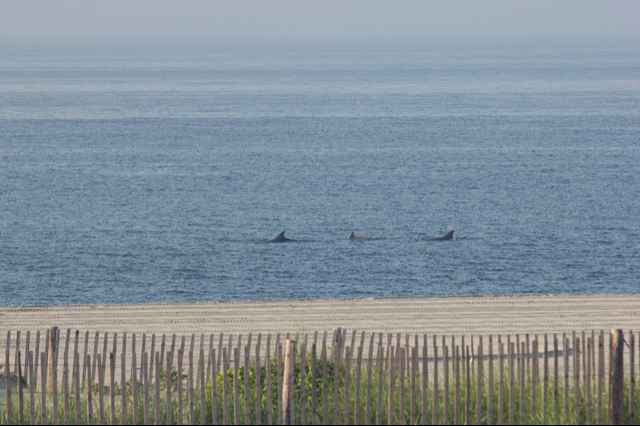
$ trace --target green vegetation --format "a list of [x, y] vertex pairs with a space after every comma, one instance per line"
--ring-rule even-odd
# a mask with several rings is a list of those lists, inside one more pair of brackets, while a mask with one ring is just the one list
[[[440, 424], [468, 423], [496, 424], [500, 417], [503, 423], [530, 424], [585, 424], [608, 420], [608, 386], [603, 386], [601, 410], [597, 404], [597, 380], [592, 380], [589, 393], [583, 382], [578, 393], [574, 387], [572, 377], [567, 400], [563, 381], [558, 384], [557, 407], [554, 392], [554, 379], [550, 378], [547, 388], [547, 402], [545, 411], [542, 378], [534, 388], [532, 376], [526, 376], [523, 385], [516, 379], [514, 389], [509, 388], [510, 372], [505, 370], [501, 413], [499, 416], [499, 376], [496, 370], [490, 406], [488, 377], [484, 374], [480, 394], [480, 420], [477, 419], [478, 398], [476, 378], [472, 372], [468, 383], [464, 370], [458, 375], [451, 364], [448, 377], [448, 404], [445, 403], [445, 380], [441, 363], [437, 392], [434, 388], [432, 370], [424, 396], [420, 371], [413, 382], [410, 370], [400, 377], [400, 368], [396, 366], [392, 387], [388, 368], [382, 373], [374, 361], [369, 382], [365, 362], [359, 374], [352, 364], [348, 370], [343, 364], [317, 361], [315, 376], [309, 356], [303, 369], [299, 359], [296, 365], [293, 398], [293, 416], [295, 423], [320, 424], [350, 424], [357, 423], [431, 424], [434, 419]], [[162, 423], [176, 424], [178, 416], [182, 414], [182, 423], [192, 422], [221, 423], [225, 421], [234, 424], [237, 415], [241, 424], [280, 422], [280, 383], [278, 373], [282, 367], [272, 360], [269, 366], [245, 368], [229, 368], [215, 376], [215, 392], [210, 377], [201, 393], [196, 367], [193, 382], [193, 392], [188, 391], [190, 381], [186, 375], [182, 377], [182, 404], [178, 404], [178, 374], [173, 370], [170, 382], [161, 371], [160, 390], [159, 418]], [[87, 388], [82, 393], [78, 422], [76, 418], [75, 394], [69, 398], [68, 413], [69, 422], [82, 424], [111, 423], [111, 389], [104, 386], [102, 411], [98, 386], [93, 386], [91, 394], [93, 403], [90, 414]], [[143, 423], [145, 419], [145, 394], [142, 383], [135, 386], [130, 381], [126, 387], [127, 417], [122, 419], [121, 386], [114, 387], [116, 423]], [[26, 424], [30, 422], [31, 397], [27, 385], [24, 389], [22, 416], [16, 387], [12, 393], [12, 417], [8, 419], [4, 390], [1, 396], [0, 413], [1, 423]], [[156, 387], [153, 379], [148, 386], [146, 409], [148, 422], [153, 424], [156, 413]], [[627, 382], [625, 404], [626, 424], [637, 424], [640, 418], [630, 415], [629, 397], [632, 384]], [[46, 423], [54, 423], [53, 402], [49, 395], [46, 406]], [[40, 402], [41, 395], [34, 396], [36, 421], [41, 422], [43, 412]], [[57, 420], [63, 423], [65, 406], [62, 393], [59, 400]], [[167, 388], [170, 384], [172, 403], [167, 403]], [[640, 402], [636, 391], [633, 402], [635, 408]], [[270, 380], [272, 386], [270, 394], [266, 386]], [[256, 393], [258, 374], [260, 387]], [[258, 406], [260, 418], [255, 417]], [[432, 403], [437, 393], [437, 403]]]

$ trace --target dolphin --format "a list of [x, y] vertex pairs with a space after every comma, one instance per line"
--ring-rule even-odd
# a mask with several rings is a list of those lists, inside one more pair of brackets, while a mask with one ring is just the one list
[[290, 239], [285, 236], [285, 231], [283, 231], [271, 240], [270, 241], [270, 242], [275, 243], [280, 243], [296, 241], [291, 239]]
[[350, 237], [349, 235], [349, 240], [354, 241], [364, 241], [370, 239], [365, 235], [358, 235], [354, 232], [351, 232]]
[[450, 241], [454, 239], [454, 230], [451, 230], [444, 235], [439, 237], [433, 238], [432, 237], [432, 241]]

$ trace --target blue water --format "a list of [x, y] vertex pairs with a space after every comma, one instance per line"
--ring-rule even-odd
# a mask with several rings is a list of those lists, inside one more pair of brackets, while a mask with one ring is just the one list
[[[640, 48], [635, 45], [586, 46], [419, 47], [341, 47], [175, 50], [0, 50], [0, 305], [306, 298], [343, 298], [541, 293], [640, 292]], [[265, 243], [283, 229], [299, 242], [288, 244]], [[435, 243], [427, 240], [452, 228], [458, 232], [456, 241]], [[374, 237], [373, 241], [351, 242], [346, 239], [352, 230]]]

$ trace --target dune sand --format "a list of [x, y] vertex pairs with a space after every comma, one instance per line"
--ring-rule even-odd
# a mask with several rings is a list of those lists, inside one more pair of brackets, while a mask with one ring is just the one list
[[8, 330], [36, 330], [56, 325], [63, 330], [68, 328], [94, 331], [182, 334], [223, 333], [228, 334], [270, 332], [292, 333], [331, 330], [340, 327], [362, 331], [425, 333], [451, 335], [474, 334], [545, 333], [614, 328], [640, 329], [640, 295], [554, 295], [545, 296], [481, 297], [364, 300], [332, 300], [174, 304], [68, 306], [33, 308], [0, 308], [0, 332], [5, 337]]

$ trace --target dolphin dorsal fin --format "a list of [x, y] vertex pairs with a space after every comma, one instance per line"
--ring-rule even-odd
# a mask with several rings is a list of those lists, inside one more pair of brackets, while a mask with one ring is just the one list
[[285, 237], [285, 231], [280, 232], [275, 238], [270, 241], [272, 242], [281, 242], [290, 241], [289, 239]]
[[349, 237], [349, 239], [353, 240], [354, 238], [355, 240], [355, 233], [352, 231]]

